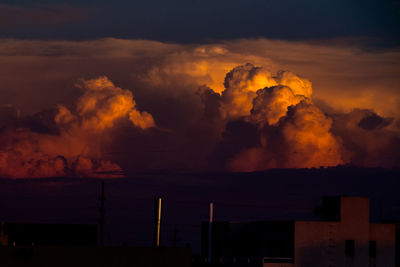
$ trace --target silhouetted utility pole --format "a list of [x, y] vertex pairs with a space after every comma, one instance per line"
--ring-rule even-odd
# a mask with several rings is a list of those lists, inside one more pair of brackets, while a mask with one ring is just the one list
[[180, 239], [178, 236], [179, 231], [178, 230], [175, 224], [174, 229], [172, 243], [173, 241], [173, 247], [175, 247], [176, 248]]
[[209, 207], [209, 227], [208, 244], [208, 257], [207, 261], [210, 263], [212, 260], [212, 230], [213, 212], [213, 202], [210, 202]]
[[161, 224], [162, 200], [162, 198], [161, 197], [157, 197], [155, 200], [154, 217], [155, 221], [154, 238], [154, 246], [159, 248], [160, 244]]
[[104, 213], [104, 203], [105, 199], [104, 190], [104, 181], [102, 181], [101, 192], [101, 196], [99, 197], [100, 203], [100, 209], [99, 207], [100, 217], [99, 221], [100, 227], [100, 246], [104, 247], [104, 234], [105, 236], [104, 229], [105, 216]]

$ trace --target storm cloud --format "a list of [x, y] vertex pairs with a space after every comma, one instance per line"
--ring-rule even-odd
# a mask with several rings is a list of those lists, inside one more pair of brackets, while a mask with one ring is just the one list
[[[141, 40], [104, 39], [89, 41], [41, 41], [3, 40], [0, 44], [0, 57], [4, 64], [0, 68], [1, 82], [0, 86], [1, 168], [2, 176], [14, 177], [79, 176], [105, 176], [122, 170], [127, 173], [161, 170], [182, 170], [199, 171], [210, 170], [251, 171], [272, 168], [303, 168], [349, 164], [364, 166], [398, 167], [400, 102], [398, 69], [400, 54], [394, 51], [362, 52], [353, 48], [296, 42], [263, 40], [240, 40], [202, 45], [183, 45]], [[8, 172], [12, 164], [19, 164], [20, 174]]]

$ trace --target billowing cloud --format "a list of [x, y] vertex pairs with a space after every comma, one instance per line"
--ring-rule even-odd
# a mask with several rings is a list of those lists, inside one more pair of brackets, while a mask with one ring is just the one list
[[294, 106], [290, 106], [287, 117], [283, 120], [281, 125], [284, 138], [286, 143], [287, 153], [286, 167], [301, 167], [334, 166], [345, 163], [343, 159], [343, 149], [339, 141], [331, 132], [332, 120], [326, 116], [322, 111], [310, 102], [304, 100]]
[[277, 85], [276, 80], [272, 77], [272, 73], [262, 68], [253, 66], [252, 64], [247, 64], [245, 65], [236, 67], [226, 75], [224, 83], [225, 90], [222, 92], [223, 106], [222, 112], [224, 117], [231, 118], [236, 118], [249, 115], [252, 105], [252, 101], [255, 96], [258, 89]]
[[[280, 71], [275, 75], [270, 71], [262, 67], [258, 67], [248, 63], [249, 64], [238, 66], [228, 72], [224, 81], [224, 89], [221, 94], [222, 100], [222, 107], [221, 112], [223, 117], [230, 119], [233, 119], [249, 115], [251, 111], [253, 103], [252, 102], [258, 92], [258, 89], [276, 87], [273, 93], [277, 102], [282, 101], [294, 101], [294, 99], [290, 99], [283, 97], [279, 100], [277, 100], [279, 94], [285, 94], [283, 85], [288, 87], [291, 94], [295, 97], [299, 95], [306, 97], [311, 97], [312, 91], [311, 83], [307, 80], [287, 71]], [[283, 111], [284, 113], [288, 105], [282, 104]], [[255, 109], [257, 110], [261, 109], [260, 105], [256, 105]], [[254, 101], [260, 101], [261, 96]], [[275, 118], [276, 121], [279, 117]], [[270, 118], [270, 120], [275, 120]]]
[[233, 157], [229, 164], [230, 168], [235, 171], [245, 171], [264, 170], [270, 168], [307, 168], [325, 166], [335, 166], [340, 164], [349, 163], [346, 160], [347, 152], [342, 145], [339, 139], [333, 135], [331, 131], [332, 119], [327, 117], [314, 105], [310, 102], [304, 100], [294, 106], [290, 106], [288, 113], [276, 126], [267, 126], [259, 135], [260, 145], [242, 151]]
[[[284, 168], [306, 168], [320, 166], [334, 166], [345, 163], [343, 159], [346, 153], [339, 140], [331, 133], [332, 119], [327, 117], [311, 100], [312, 88], [309, 81], [287, 71], [279, 71], [276, 76], [260, 67], [255, 67], [250, 64], [237, 67], [227, 74], [225, 81], [226, 90], [222, 91], [221, 102], [221, 108], [224, 115], [227, 109], [231, 117], [235, 117], [254, 124], [258, 130], [257, 137], [240, 136], [244, 139], [256, 139], [257, 145], [243, 147], [238, 152], [229, 154], [231, 158], [227, 166], [232, 170], [237, 171], [247, 171], [262, 170], [275, 167]], [[223, 94], [235, 89], [235, 95], [227, 101]], [[249, 141], [238, 138], [235, 145], [231, 144], [231, 147], [236, 147], [240, 144], [248, 143]], [[230, 135], [225, 134], [219, 146], [226, 146], [226, 138], [231, 139]]]
[[77, 86], [83, 91], [83, 95], [78, 99], [74, 113], [62, 105], [58, 105], [53, 122], [59, 133], [40, 133], [36, 131], [18, 126], [5, 127], [0, 134], [0, 176], [17, 178], [24, 177], [80, 176], [97, 177], [112, 177], [121, 175], [121, 170], [118, 165], [102, 158], [101, 148], [102, 142], [107, 136], [107, 130], [112, 128], [117, 121], [123, 119], [129, 120], [132, 124], [141, 129], [147, 129], [155, 126], [153, 118], [149, 113], [138, 111], [131, 91], [116, 87], [107, 77], [101, 77], [94, 79], [81, 81]]
[[[21, 174], [15, 175], [3, 172], [3, 176], [35, 176], [73, 175], [84, 176], [109, 175], [119, 168], [129, 172], [163, 170], [188, 170], [193, 171], [214, 169], [240, 171], [249, 171], [273, 168], [334, 166], [338, 164], [399, 167], [399, 136], [400, 130], [399, 65], [400, 53], [393, 51], [364, 52], [341, 46], [331, 47], [318, 44], [265, 40], [237, 40], [213, 44], [183, 45], [141, 40], [104, 39], [81, 42], [4, 40], [0, 43], [0, 57], [4, 65], [0, 66], [0, 86], [1, 167], [12, 163], [20, 166]], [[39, 168], [27, 167], [43, 165]]]
[[295, 95], [291, 88], [286, 86], [278, 85], [280, 86], [267, 87], [258, 91], [257, 92], [257, 96], [253, 98], [253, 103], [251, 111], [251, 118], [259, 124], [263, 125], [267, 124], [272, 125], [276, 124], [280, 119], [286, 115], [289, 106], [295, 105], [301, 101], [307, 99], [304, 95]]
[[[142, 129], [146, 129], [155, 126], [153, 118], [148, 112], [139, 112], [136, 108], [136, 103], [133, 98], [131, 91], [122, 89], [116, 86], [106, 77], [100, 77], [100, 78], [89, 80], [83, 80], [82, 84], [78, 84], [78, 87], [84, 90], [84, 95], [79, 98], [77, 105], [78, 114], [83, 118], [81, 122], [84, 129], [94, 130], [92, 129], [101, 130], [112, 127], [114, 122], [119, 118], [124, 117], [128, 114], [131, 121], [134, 125]], [[69, 115], [70, 113], [66, 115], [67, 122], [73, 120]], [[61, 118], [65, 117], [63, 113], [68, 113], [68, 111], [61, 111]], [[59, 116], [55, 118], [57, 122]]]

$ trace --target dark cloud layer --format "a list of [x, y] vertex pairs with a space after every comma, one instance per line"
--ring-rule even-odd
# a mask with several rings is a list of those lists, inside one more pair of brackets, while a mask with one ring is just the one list
[[397, 128], [391, 128], [393, 119], [389, 118], [384, 118], [378, 115], [374, 112], [370, 110], [355, 109], [349, 113], [345, 114], [334, 115], [334, 122], [332, 132], [341, 138], [345, 146], [349, 152], [349, 160], [354, 164], [364, 166], [381, 166], [386, 167], [399, 166], [400, 162], [400, 136]]
[[29, 6], [21, 6], [0, 4], [0, 31], [8, 31], [23, 32], [29, 30], [34, 30], [40, 28], [47, 30], [53, 27], [68, 24], [76, 24], [84, 21], [89, 18], [90, 14], [89, 10], [87, 10], [63, 4], [48, 5], [31, 7]]
[[[336, 38], [344, 40], [350, 37], [377, 38], [385, 41], [375, 42], [378, 46], [398, 45], [399, 6], [396, 0], [347, 1], [343, 0], [331, 1], [299, 0], [223, 0], [215, 1], [209, 0], [197, 1], [175, 0], [166, 2], [161, 0], [141, 1], [132, 1], [116, 0], [111, 4], [107, 1], [46, 0], [38, 1], [19, 1], [3, 0], [10, 15], [4, 16], [10, 23], [10, 27], [2, 27], [2, 37], [10, 38], [57, 39], [86, 39], [110, 37], [125, 38], [136, 38], [178, 42], [199, 42], [243, 38], [263, 37], [290, 40], [316, 40]], [[89, 20], [81, 21], [82, 15], [88, 10], [96, 10]], [[46, 21], [60, 25], [59, 29], [51, 29], [42, 22]], [[14, 26], [22, 23], [27, 27], [16, 30]], [[55, 6], [63, 6], [68, 8], [55, 8]], [[368, 45], [368, 41], [363, 43]]]
[[372, 130], [381, 129], [391, 124], [392, 120], [391, 118], [384, 118], [372, 112], [369, 112], [372, 114], [368, 115], [367, 115], [359, 121], [358, 126], [366, 130]]

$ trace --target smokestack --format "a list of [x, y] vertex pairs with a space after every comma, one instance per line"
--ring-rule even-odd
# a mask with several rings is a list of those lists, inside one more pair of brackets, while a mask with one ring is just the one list
[[155, 204], [154, 215], [155, 222], [154, 239], [154, 245], [155, 247], [159, 247], [160, 245], [160, 238], [161, 224], [162, 206], [162, 199], [161, 197], [157, 197], [155, 200]]
[[212, 259], [211, 259], [212, 239], [212, 230], [213, 212], [213, 202], [210, 202], [209, 207], [209, 228], [208, 245], [208, 262], [210, 263]]
[[99, 207], [100, 217], [99, 221], [100, 227], [100, 246], [103, 247], [104, 247], [104, 224], [105, 220], [104, 211], [104, 203], [105, 199], [104, 190], [104, 181], [102, 181], [101, 192], [101, 196], [99, 197], [100, 203], [100, 209]]

